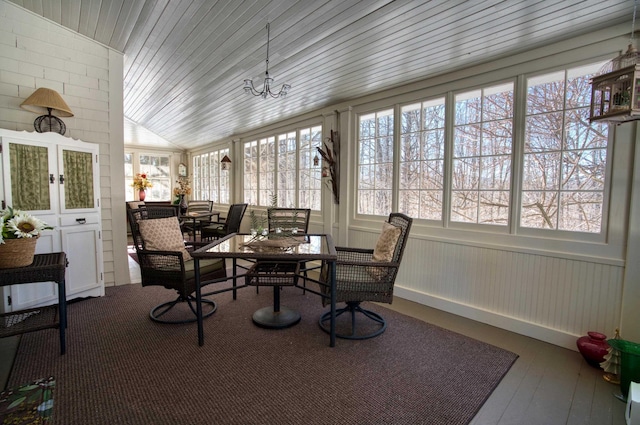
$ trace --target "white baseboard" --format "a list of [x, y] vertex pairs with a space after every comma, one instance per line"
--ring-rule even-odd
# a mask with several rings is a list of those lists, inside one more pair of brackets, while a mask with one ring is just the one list
[[516, 333], [575, 351], [577, 352], [576, 341], [579, 336], [570, 334], [516, 318], [503, 315], [494, 312], [483, 310], [473, 306], [461, 304], [454, 301], [436, 297], [397, 285], [394, 288], [394, 295], [423, 305], [487, 324]]

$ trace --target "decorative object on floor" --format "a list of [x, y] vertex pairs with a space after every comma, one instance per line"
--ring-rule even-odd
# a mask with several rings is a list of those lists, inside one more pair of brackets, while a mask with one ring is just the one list
[[[215, 295], [220, 311], [204, 323], [206, 335], [214, 335], [216, 340], [199, 347], [193, 337], [194, 326], [160, 326], [139, 314], [166, 299], [166, 288], [135, 285], [106, 287], [106, 296], [78, 301], [67, 306], [73, 334], [66, 359], [49, 349], [56, 342], [56, 332], [35, 332], [22, 336], [8, 385], [15, 386], [36, 376], [54, 375], [60, 384], [56, 389], [55, 420], [61, 424], [84, 424], [91, 413], [91, 425], [192, 423], [281, 424], [436, 424], [459, 425], [468, 424], [518, 357], [508, 351], [373, 304], [366, 307], [385, 316], [392, 325], [383, 337], [363, 344], [343, 340], [334, 348], [328, 348], [326, 334], [318, 329], [316, 320], [323, 311], [317, 297], [288, 287], [281, 291], [282, 304], [300, 312], [302, 319], [296, 326], [277, 332], [255, 326], [251, 318], [255, 311], [271, 303], [273, 296], [270, 291], [243, 290], [234, 302], [231, 291]], [[217, 399], [223, 402], [205, 403], [201, 401]], [[180, 382], [180, 391], [176, 389], [172, 382]]]
[[[317, 146], [317, 150], [323, 158], [322, 177], [330, 177], [329, 183], [333, 194], [335, 204], [339, 204], [339, 135], [337, 131], [331, 130], [330, 135], [328, 139], [331, 143], [331, 147], [324, 142], [324, 150]], [[314, 160], [314, 166], [315, 164], [315, 158]]]
[[610, 346], [619, 351], [621, 355], [620, 372], [620, 382], [621, 396], [618, 397], [626, 402], [631, 382], [640, 382], [640, 344], [621, 339], [610, 339], [608, 342]]
[[579, 351], [588, 363], [593, 367], [600, 368], [600, 364], [605, 360], [604, 357], [608, 353], [609, 345], [606, 340], [607, 336], [601, 333], [591, 331], [585, 336], [583, 336], [577, 339], [576, 344]]
[[5, 424], [25, 425], [30, 424], [43, 424], [48, 423], [52, 419], [54, 404], [54, 398], [53, 394], [55, 387], [55, 379], [52, 377], [44, 379], [39, 379], [31, 383], [6, 390], [0, 393], [0, 423]]
[[133, 181], [131, 185], [134, 189], [138, 190], [139, 201], [144, 201], [146, 197], [146, 189], [154, 186], [148, 179], [146, 173], [137, 173], [134, 177]]
[[[39, 88], [23, 102], [20, 107], [31, 112], [40, 113], [45, 113], [48, 115], [42, 115], [36, 118], [34, 125], [35, 130], [40, 133], [45, 132], [55, 132], [64, 135], [66, 131], [66, 124], [56, 116], [69, 117], [73, 117], [74, 115], [70, 108], [62, 98], [59, 93], [54, 90], [46, 88]], [[54, 112], [57, 116], [52, 115]]]
[[231, 161], [228, 155], [224, 155], [224, 156], [221, 161], [221, 169], [222, 171], [226, 171], [230, 170], [231, 166]]
[[37, 240], [42, 231], [54, 229], [43, 221], [32, 215], [26, 212], [8, 207], [0, 212], [0, 268], [7, 268], [22, 267], [30, 265], [33, 261]]
[[[604, 372], [603, 377], [604, 380], [610, 383], [618, 385], [620, 382], [619, 376], [620, 370], [620, 352], [609, 345], [608, 352], [604, 357], [604, 361], [600, 365]], [[615, 329], [614, 339], [620, 339], [619, 329]]]
[[633, 17], [631, 32], [628, 48], [626, 52], [610, 61], [600, 70], [599, 74], [591, 79], [592, 91], [590, 113], [590, 122], [599, 121], [621, 123], [640, 119], [640, 54], [634, 46], [635, 41], [634, 37], [637, 6], [638, 0], [634, 0]]
[[269, 53], [270, 31], [270, 25], [268, 22], [266, 26], [267, 32], [267, 47], [266, 68], [265, 77], [262, 90], [260, 92], [255, 88], [251, 79], [244, 79], [244, 89], [245, 93], [254, 95], [255, 96], [259, 96], [265, 99], [269, 96], [273, 98], [277, 98], [280, 97], [285, 98], [291, 86], [288, 84], [283, 84], [279, 91], [275, 92], [271, 90], [271, 85], [275, 80], [269, 76]]

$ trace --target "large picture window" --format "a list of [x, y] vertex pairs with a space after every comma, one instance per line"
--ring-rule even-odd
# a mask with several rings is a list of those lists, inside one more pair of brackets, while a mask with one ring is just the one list
[[599, 64], [528, 78], [527, 85], [526, 137], [525, 141], [520, 222], [523, 227], [594, 233], [601, 232], [603, 216], [608, 134], [608, 123], [599, 122], [589, 124], [590, 78], [601, 68]]
[[459, 222], [504, 225], [508, 224], [510, 206], [509, 197], [510, 191], [513, 118], [513, 83], [501, 85], [462, 93], [455, 95], [455, 117], [453, 143], [453, 156], [451, 195], [451, 221]]
[[313, 158], [316, 154], [316, 148], [321, 146], [322, 140], [321, 126], [314, 126], [285, 132], [251, 141], [245, 142], [243, 146], [244, 178], [243, 190], [245, 202], [251, 205], [271, 206], [275, 200], [280, 207], [288, 207], [309, 208], [313, 210], [320, 210], [321, 178], [321, 168], [313, 165]]
[[193, 190], [191, 198], [201, 200], [210, 200], [218, 204], [229, 204], [230, 188], [229, 172], [221, 169], [221, 160], [225, 155], [229, 155], [229, 149], [225, 148], [194, 156], [193, 159]]
[[[603, 122], [589, 123], [590, 79], [603, 65], [599, 63], [535, 76], [520, 76], [510, 81], [458, 92], [374, 112], [367, 111], [357, 115], [357, 214], [385, 216], [394, 210], [446, 227], [477, 225], [500, 232], [531, 233], [533, 229], [580, 233], [575, 239], [584, 239], [588, 233], [602, 233], [606, 214], [609, 125]], [[516, 82], [521, 83], [521, 96], [516, 96]], [[517, 128], [514, 121], [519, 116], [524, 126]], [[399, 133], [394, 135], [394, 122]]]
[[358, 126], [359, 131], [358, 140], [358, 189], [357, 210], [358, 214], [388, 215], [392, 209], [394, 126], [394, 109], [389, 109], [360, 116]]
[[168, 201], [172, 199], [171, 162], [171, 155], [160, 153], [141, 153], [135, 152], [125, 152], [124, 160], [125, 184], [125, 197], [126, 201], [133, 201], [137, 199], [137, 194], [131, 185], [135, 174], [140, 173], [144, 173], [153, 186], [146, 190], [146, 201]]
[[400, 165], [399, 188], [399, 211], [412, 217], [433, 220], [442, 220], [444, 179], [445, 122], [445, 98], [437, 99], [401, 107]]

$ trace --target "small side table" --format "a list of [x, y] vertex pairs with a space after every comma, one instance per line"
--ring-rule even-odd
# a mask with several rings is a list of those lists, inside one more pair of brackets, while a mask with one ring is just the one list
[[0, 286], [52, 281], [58, 283], [58, 305], [47, 306], [16, 311], [0, 315], [0, 338], [51, 328], [59, 328], [61, 355], [66, 353], [65, 333], [67, 322], [65, 278], [65, 270], [68, 264], [65, 252], [57, 252], [59, 253], [35, 254], [33, 264], [24, 267], [0, 269]]

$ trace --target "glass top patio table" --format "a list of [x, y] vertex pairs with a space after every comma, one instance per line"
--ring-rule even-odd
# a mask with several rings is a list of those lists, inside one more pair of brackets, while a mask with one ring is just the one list
[[202, 297], [199, 267], [199, 260], [207, 258], [223, 258], [280, 261], [310, 261], [319, 260], [323, 261], [329, 266], [331, 311], [330, 334], [330, 347], [335, 346], [335, 292], [335, 266], [337, 255], [331, 234], [305, 234], [285, 236], [277, 234], [271, 234], [266, 237], [233, 233], [213, 242], [191, 253], [195, 262], [196, 294], [196, 302], [198, 322], [198, 334], [199, 346], [204, 344], [201, 303]]
[[335, 261], [337, 256], [331, 235], [318, 234], [282, 236], [271, 234], [266, 237], [243, 234], [233, 234], [197, 250], [193, 253], [193, 257], [206, 258], [242, 258], [290, 261], [321, 260]]

